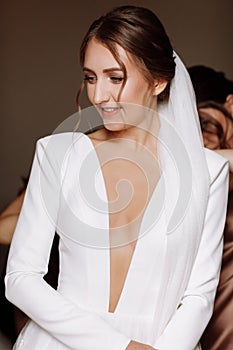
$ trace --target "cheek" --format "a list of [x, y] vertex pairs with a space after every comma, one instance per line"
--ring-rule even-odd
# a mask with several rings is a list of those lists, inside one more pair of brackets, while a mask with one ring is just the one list
[[150, 91], [148, 84], [146, 83], [141, 79], [140, 80], [136, 79], [138, 80], [127, 81], [125, 86], [124, 87], [120, 98], [126, 102], [138, 104], [145, 104], [145, 103], [152, 94]]
[[93, 86], [91, 85], [86, 85], [86, 94], [90, 102], [94, 101], [93, 100], [94, 92]]
[[151, 102], [154, 100], [155, 96], [153, 96], [153, 92], [151, 87], [148, 84], [144, 83], [145, 84], [141, 87], [139, 83], [138, 88], [138, 94], [140, 97], [142, 104], [149, 107], [151, 106]]

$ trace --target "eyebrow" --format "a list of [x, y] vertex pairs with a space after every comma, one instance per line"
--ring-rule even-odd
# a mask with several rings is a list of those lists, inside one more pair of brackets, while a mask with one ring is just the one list
[[[118, 67], [112, 67], [110, 68], [105, 69], [104, 68], [103, 73], [107, 73], [117, 71], [122, 71], [120, 72], [124, 71], [120, 68]], [[86, 67], [83, 67], [83, 71], [85, 71], [90, 72], [95, 74], [94, 71]]]

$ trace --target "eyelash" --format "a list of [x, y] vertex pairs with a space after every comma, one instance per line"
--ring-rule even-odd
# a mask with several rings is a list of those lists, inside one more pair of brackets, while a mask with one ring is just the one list
[[118, 77], [112, 76], [114, 77], [110, 77], [111, 81], [116, 84], [119, 84], [123, 82], [124, 78], [122, 77]]
[[96, 78], [92, 76], [85, 76], [84, 79], [84, 81], [90, 84], [94, 84], [96, 80]]
[[[110, 77], [109, 77], [113, 84], [121, 84], [123, 82], [124, 78], [123, 77], [119, 77], [114, 76]], [[84, 81], [90, 84], [94, 84], [97, 80], [97, 78], [93, 76], [85, 76], [84, 79]]]

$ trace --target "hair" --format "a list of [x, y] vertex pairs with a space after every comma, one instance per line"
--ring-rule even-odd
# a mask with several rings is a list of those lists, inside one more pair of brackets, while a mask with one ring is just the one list
[[[200, 116], [200, 113], [199, 115], [202, 132], [213, 133], [214, 133], [218, 136], [219, 142], [219, 148], [221, 149], [228, 148], [228, 146], [226, 142], [226, 136], [223, 129], [221, 124], [211, 116], [205, 117]], [[206, 101], [198, 104], [198, 109], [211, 108], [215, 109], [219, 111], [223, 114], [225, 118], [230, 119], [232, 122], [232, 118], [228, 111], [224, 108], [221, 104], [214, 101]]]
[[233, 119], [231, 115], [222, 104], [215, 101], [203, 101], [205, 102], [201, 102], [198, 104], [198, 108], [211, 108], [219, 110], [226, 118], [231, 120], [232, 122], [233, 120]]
[[[127, 77], [127, 72], [125, 66], [121, 60], [116, 45], [120, 46], [129, 53], [137, 66], [151, 85], [152, 87], [155, 80], [164, 80], [168, 83], [164, 91], [158, 97], [159, 101], [167, 100], [169, 96], [170, 83], [175, 74], [175, 64], [172, 47], [169, 39], [161, 22], [153, 12], [146, 8], [133, 6], [122, 6], [114, 9], [93, 22], [83, 40], [80, 49], [80, 63], [83, 68], [87, 46], [91, 39], [94, 39], [101, 43], [108, 48], [122, 69], [125, 77], [122, 87], [121, 92], [124, 87]], [[83, 82], [77, 94], [77, 104], [81, 92], [84, 86]]]
[[211, 68], [200, 65], [188, 67], [188, 71], [190, 75], [196, 95], [197, 103], [200, 103], [206, 101], [214, 101], [220, 103], [224, 103], [228, 95], [233, 93], [233, 81], [226, 78], [224, 72], [218, 72]]

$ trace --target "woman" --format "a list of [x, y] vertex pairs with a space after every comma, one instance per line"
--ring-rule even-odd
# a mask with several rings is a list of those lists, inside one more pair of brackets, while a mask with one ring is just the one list
[[[232, 297], [233, 283], [233, 209], [233, 191], [232, 193], [233, 185], [233, 120], [228, 117], [226, 112], [213, 102], [207, 102], [200, 105], [199, 112], [202, 122], [204, 125], [204, 144], [208, 147], [212, 147], [220, 154], [229, 160], [230, 168], [228, 205], [226, 221], [224, 231], [224, 242], [220, 278], [217, 290], [214, 306], [214, 311], [210, 321], [201, 339], [201, 342], [203, 350], [231, 350], [233, 342], [233, 327], [232, 323], [233, 303]], [[210, 125], [213, 125], [213, 121], [221, 132], [217, 136], [214, 130], [210, 130]], [[207, 128], [207, 119], [209, 125]]]
[[[210, 321], [201, 338], [202, 350], [231, 350], [233, 342], [233, 326], [232, 322], [233, 306], [232, 292], [233, 288], [233, 197], [233, 120], [230, 111], [230, 98], [233, 91], [233, 83], [225, 78], [224, 74], [217, 72], [210, 68], [199, 66], [190, 67], [190, 75], [193, 82], [198, 103], [198, 110], [202, 128], [204, 145], [209, 148], [214, 150], [229, 160], [230, 170], [230, 177], [228, 203], [226, 222], [224, 230], [224, 240], [223, 253], [220, 277], [216, 295], [213, 314]], [[229, 108], [226, 110], [227, 104]]]
[[[6, 296], [32, 318], [19, 337], [14, 349], [101, 349], [125, 349], [129, 350], [146, 349], [195, 349], [211, 315], [221, 262], [222, 236], [226, 207], [228, 164], [222, 157], [210, 151], [203, 150], [193, 92], [187, 72], [178, 57], [174, 57], [170, 42], [159, 19], [150, 10], [132, 6], [123, 6], [110, 12], [93, 23], [83, 41], [80, 55], [88, 97], [93, 106], [90, 113], [97, 110], [103, 122], [103, 127], [88, 135], [67, 132], [45, 138], [39, 141], [22, 210], [14, 236], [9, 257], [6, 281]], [[43, 279], [46, 270], [51, 244], [55, 229], [60, 236], [60, 272], [57, 292], [49, 287]]]

